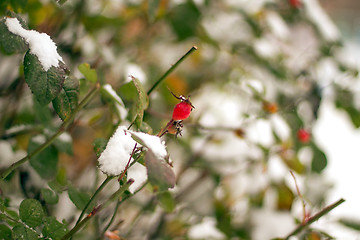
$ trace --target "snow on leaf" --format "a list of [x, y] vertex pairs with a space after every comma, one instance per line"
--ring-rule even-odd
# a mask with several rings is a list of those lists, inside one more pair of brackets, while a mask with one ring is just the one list
[[141, 132], [128, 131], [132, 136], [133, 139], [145, 147], [151, 150], [157, 159], [166, 160], [168, 159], [168, 156], [165, 145], [158, 136], [151, 135]]
[[6, 24], [10, 32], [16, 35], [20, 36], [25, 39], [25, 40], [29, 45], [30, 49], [30, 53], [36, 55], [42, 65], [44, 70], [48, 71], [52, 66], [57, 67], [59, 66], [59, 61], [63, 63], [62, 57], [58, 53], [56, 44], [51, 40], [50, 36], [45, 33], [40, 33], [36, 31], [32, 30], [27, 30], [23, 28], [17, 18], [6, 18]]
[[111, 175], [120, 175], [124, 170], [126, 166], [136, 142], [132, 139], [131, 134], [129, 134], [124, 126], [119, 126], [113, 135], [109, 140], [107, 145], [105, 149], [101, 154], [98, 160], [100, 170], [106, 174]]

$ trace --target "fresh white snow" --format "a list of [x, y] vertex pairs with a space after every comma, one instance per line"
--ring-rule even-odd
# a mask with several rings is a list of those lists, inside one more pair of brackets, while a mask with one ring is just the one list
[[[100, 170], [106, 174], [111, 175], [115, 175], [115, 176], [119, 175], [124, 171], [136, 143], [132, 138], [130, 133], [127, 132], [125, 126], [120, 126], [109, 140], [105, 150], [103, 151], [98, 160]], [[133, 161], [133, 159], [130, 160]]]
[[56, 44], [51, 40], [50, 36], [45, 33], [40, 33], [34, 30], [27, 30], [23, 28], [17, 18], [6, 18], [6, 24], [10, 32], [21, 37], [25, 39], [25, 40], [29, 45], [30, 49], [30, 53], [36, 55], [43, 67], [46, 72], [53, 66], [58, 68], [59, 61], [63, 62], [62, 57], [58, 53]]

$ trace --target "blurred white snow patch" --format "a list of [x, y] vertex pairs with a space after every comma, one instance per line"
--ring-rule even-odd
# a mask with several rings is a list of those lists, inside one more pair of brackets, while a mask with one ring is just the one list
[[30, 53], [36, 55], [42, 66], [45, 71], [48, 71], [52, 66], [57, 67], [59, 66], [59, 61], [63, 62], [62, 57], [58, 53], [56, 44], [51, 40], [50, 36], [45, 33], [40, 33], [34, 30], [27, 30], [23, 28], [17, 18], [6, 18], [6, 24], [10, 32], [21, 37], [25, 39], [25, 40], [29, 45], [30, 49]]
[[132, 194], [136, 192], [147, 180], [147, 172], [146, 167], [139, 163], [136, 163], [128, 169], [127, 174], [128, 179], [130, 179], [130, 178], [134, 180], [134, 182], [131, 186], [130, 184], [129, 190]]
[[264, 93], [265, 91], [265, 87], [263, 83], [260, 80], [256, 79], [245, 79], [240, 82], [243, 90], [250, 95], [253, 95], [255, 90], [256, 93]]
[[350, 67], [359, 68], [360, 66], [360, 45], [357, 43], [359, 42], [351, 41], [344, 41], [343, 44], [344, 44], [343, 47], [336, 52], [336, 55], [339, 60], [346, 65]]
[[209, 35], [214, 39], [223, 43], [235, 43], [245, 41], [250, 41], [252, 38], [252, 33], [250, 28], [243, 18], [242, 18], [240, 14], [236, 13], [221, 13], [214, 15], [207, 15], [203, 21], [202, 24]]
[[274, 138], [272, 132], [272, 128], [269, 120], [261, 119], [257, 120], [255, 120], [250, 123], [247, 128], [246, 135], [250, 142], [261, 144], [261, 145], [269, 147], [274, 143]]
[[125, 68], [125, 78], [128, 79], [130, 75], [136, 78], [142, 83], [144, 84], [147, 80], [146, 74], [144, 72], [140, 66], [136, 64], [130, 63], [128, 63]]
[[269, 26], [273, 34], [279, 38], [280, 39], [284, 40], [289, 39], [290, 33], [290, 32], [287, 25], [284, 21], [277, 13], [270, 11], [269, 10], [266, 14], [266, 19]]
[[216, 228], [216, 222], [215, 218], [205, 217], [202, 221], [201, 223], [194, 225], [189, 229], [188, 236], [191, 239], [226, 239], [225, 235], [220, 231]]
[[310, 166], [313, 158], [313, 152], [310, 147], [302, 147], [298, 152], [298, 157], [300, 161], [300, 162], [307, 166]]
[[93, 57], [96, 53], [97, 48], [95, 40], [87, 34], [85, 34], [82, 38], [78, 39], [75, 45], [75, 47], [79, 47], [84, 56], [88, 57]]
[[0, 168], [7, 167], [9, 166], [13, 163], [14, 159], [14, 153], [12, 149], [12, 147], [10, 143], [6, 141], [0, 140], [0, 153], [1, 151], [0, 158]]
[[315, 75], [320, 85], [325, 87], [336, 82], [341, 83], [343, 79], [343, 76], [338, 69], [337, 64], [334, 60], [334, 58], [324, 58], [318, 62], [315, 67]]
[[284, 212], [277, 212], [269, 209], [263, 208], [258, 209], [254, 209], [252, 212], [252, 221], [253, 226], [252, 239], [257, 240], [271, 239], [273, 238], [286, 236], [289, 232], [295, 228], [294, 220], [292, 216], [288, 213]]
[[58, 138], [60, 141], [70, 143], [68, 142], [72, 142], [72, 138], [70, 134], [66, 132], [65, 132], [61, 134]]
[[158, 159], [163, 159], [165, 160], [168, 156], [165, 144], [166, 143], [161, 141], [160, 137], [154, 135], [150, 135], [146, 133], [127, 130], [127, 132], [131, 134], [135, 140], [145, 147], [151, 150]]
[[193, 112], [193, 118], [200, 118], [199, 121], [200, 124], [205, 127], [240, 127], [243, 118], [242, 114], [245, 109], [243, 105], [237, 104], [243, 101], [240, 95], [229, 91], [223, 91], [219, 90], [216, 86], [208, 86], [204, 87], [200, 93], [192, 98], [192, 102], [196, 105], [196, 111]]
[[279, 156], [274, 155], [269, 158], [267, 167], [267, 171], [270, 179], [274, 181], [282, 181], [285, 175], [289, 174], [289, 170], [288, 168], [283, 162]]
[[112, 87], [110, 84], [106, 84], [101, 87], [115, 100], [115, 105], [119, 115], [121, 119], [121, 120], [125, 120], [126, 117], [128, 113], [122, 100], [116, 92]]
[[66, 190], [60, 194], [59, 195], [59, 200], [57, 204], [56, 203], [56, 207], [54, 210], [54, 215], [61, 223], [64, 218], [66, 221], [70, 221], [74, 216], [74, 213], [78, 211], [75, 206], [70, 199]]
[[284, 119], [278, 114], [272, 114], [270, 120], [272, 124], [274, 127], [273, 129], [280, 139], [284, 141], [290, 138], [291, 130], [290, 128]]
[[254, 49], [256, 53], [265, 58], [274, 58], [278, 56], [279, 54], [279, 46], [273, 42], [266, 38], [262, 38], [255, 40], [253, 44], [254, 44]]
[[250, 14], [254, 14], [259, 12], [263, 8], [264, 4], [270, 2], [274, 2], [271, 0], [250, 0], [252, 1], [246, 0], [226, 0], [225, 2], [230, 6], [239, 8], [243, 10], [244, 10]]
[[339, 40], [340, 36], [339, 30], [337, 28], [326, 13], [325, 12], [317, 0], [301, 0], [304, 4], [306, 12], [308, 16], [314, 23], [316, 25], [320, 32], [326, 40], [331, 41], [335, 41]]
[[31, 140], [36, 143], [39, 144], [41, 144], [45, 143], [46, 139], [44, 135], [37, 135], [33, 137], [32, 138]]
[[114, 49], [113, 49], [110, 47], [105, 45], [105, 46], [100, 47], [101, 55], [103, 58], [104, 62], [111, 64], [115, 63], [116, 57], [114, 53]]
[[[101, 154], [98, 160], [100, 170], [104, 173], [108, 175], [120, 175], [125, 168], [129, 160], [131, 154], [136, 143], [132, 138], [130, 133], [126, 133], [126, 127], [122, 126], [119, 126], [113, 135], [109, 140], [107, 144], [106, 148]], [[130, 160], [133, 161], [133, 158]]]

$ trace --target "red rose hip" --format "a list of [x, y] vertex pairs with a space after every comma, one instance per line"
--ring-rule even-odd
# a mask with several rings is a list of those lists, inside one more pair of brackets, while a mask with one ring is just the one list
[[183, 120], [189, 117], [191, 112], [193, 108], [190, 103], [186, 102], [188, 101], [184, 101], [179, 103], [175, 106], [175, 107], [173, 111], [172, 119], [176, 121]]

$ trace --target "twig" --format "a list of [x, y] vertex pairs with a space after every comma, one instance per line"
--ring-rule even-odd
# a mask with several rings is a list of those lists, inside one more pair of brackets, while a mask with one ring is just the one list
[[133, 179], [130, 179], [114, 193], [102, 204], [101, 204], [94, 208], [90, 214], [89, 214], [69, 231], [69, 232], [62, 237], [61, 240], [65, 240], [70, 238], [71, 237], [83, 227], [91, 218], [105, 208], [112, 202], [116, 199], [118, 199], [130, 186], [134, 181]]
[[147, 93], [147, 95], [150, 95], [155, 88], [171, 73], [175, 70], [177, 66], [187, 58], [193, 51], [197, 50], [197, 48], [198, 47], [194, 46], [184, 55], [173, 65], [168, 69], [168, 71], [163, 74], [155, 83], [150, 89]]
[[297, 193], [302, 202], [303, 218], [302, 223], [304, 224], [306, 221], [306, 205], [302, 194], [301, 193], [299, 188], [297, 182], [296, 178], [293, 172], [293, 171], [290, 170], [290, 172], [294, 180], [295, 185]]
[[103, 182], [97, 189], [93, 195], [87, 203], [83, 210], [82, 211], [75, 225], [75, 226], [78, 225], [82, 218], [89, 206], [94, 200], [97, 196], [107, 184], [110, 180], [114, 178], [113, 176], [107, 176], [107, 177]]
[[328, 213], [341, 204], [346, 201], [343, 199], [341, 199], [336, 202], [326, 207], [316, 214], [308, 219], [305, 223], [302, 223], [294, 230], [288, 235], [285, 238], [285, 240], [288, 240], [291, 236], [295, 236], [306, 228], [311, 224], [319, 219], [323, 216]]
[[65, 132], [72, 122], [78, 112], [94, 97], [98, 90], [100, 85], [96, 83], [96, 85], [86, 96], [74, 110], [71, 115], [67, 118], [65, 120], [56, 133], [48, 139], [48, 140], [26, 156], [18, 161], [14, 163], [9, 167], [0, 173], [0, 180], [4, 180], [11, 172], [29, 160], [36, 155], [41, 152], [54, 142], [61, 134]]

